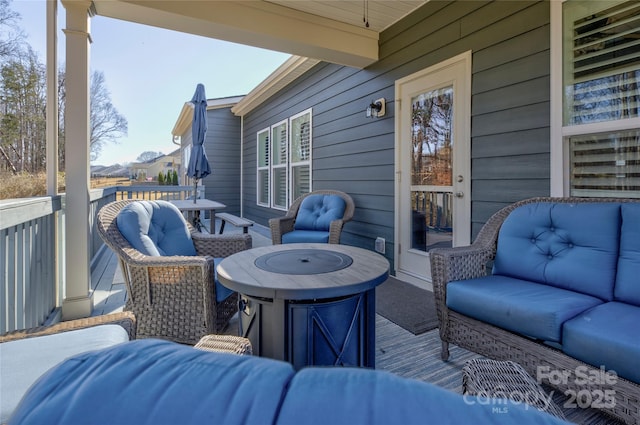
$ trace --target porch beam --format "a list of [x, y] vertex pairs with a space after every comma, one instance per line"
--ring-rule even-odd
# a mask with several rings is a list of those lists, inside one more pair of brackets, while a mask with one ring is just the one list
[[194, 1], [190, 0], [176, 1], [152, 0], [94, 0], [95, 10], [98, 15], [144, 24], [287, 53], [358, 68], [364, 68], [378, 60], [378, 32], [364, 28], [359, 22], [352, 25], [296, 10], [265, 1], [250, 0], [244, 1]]
[[62, 306], [62, 320], [74, 319], [89, 316], [92, 311], [92, 301], [90, 295], [90, 251], [89, 247], [90, 179], [90, 156], [89, 141], [90, 129], [89, 84], [90, 20], [91, 1], [66, 1], [62, 0], [66, 11], [66, 27], [64, 31], [66, 42], [66, 86], [65, 131], [66, 146], [65, 151], [66, 175], [65, 238], [65, 296]]

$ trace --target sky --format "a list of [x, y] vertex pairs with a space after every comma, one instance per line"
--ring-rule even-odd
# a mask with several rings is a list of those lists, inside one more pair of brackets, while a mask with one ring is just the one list
[[[286, 54], [103, 17], [97, 15], [91, 19], [90, 29], [92, 41], [90, 53], [91, 72], [100, 71], [104, 73], [107, 88], [114, 106], [128, 121], [128, 135], [119, 139], [118, 144], [107, 144], [92, 165], [108, 165], [132, 162], [144, 151], [153, 151], [168, 154], [179, 147], [172, 143], [171, 131], [185, 102], [190, 100], [198, 83], [204, 84], [208, 99], [247, 94], [291, 56]], [[13, 0], [9, 7], [21, 15], [20, 23], [27, 36], [27, 41], [38, 54], [42, 63], [46, 63], [46, 0]], [[65, 37], [63, 33], [65, 13], [64, 7], [58, 3], [58, 65], [65, 64], [64, 51]]]

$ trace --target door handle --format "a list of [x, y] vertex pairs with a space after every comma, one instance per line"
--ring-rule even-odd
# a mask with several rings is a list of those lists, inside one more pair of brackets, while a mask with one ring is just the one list
[[455, 195], [458, 198], [463, 198], [464, 194], [463, 192], [459, 191], [460, 192], [456, 192]]

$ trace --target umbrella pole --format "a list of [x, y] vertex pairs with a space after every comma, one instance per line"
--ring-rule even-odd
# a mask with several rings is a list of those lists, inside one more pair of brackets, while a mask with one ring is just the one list
[[194, 179], [194, 195], [193, 193], [194, 204], [196, 203], [197, 195], [197, 190], [198, 178]]
[[[200, 211], [196, 210], [195, 212], [194, 210], [193, 223], [194, 227], [200, 232], [201, 232], [201, 230]], [[197, 178], [193, 180], [195, 180], [194, 187], [194, 194], [193, 196], [194, 200], [194, 204], [196, 204], [197, 196], [197, 188], [198, 180]]]

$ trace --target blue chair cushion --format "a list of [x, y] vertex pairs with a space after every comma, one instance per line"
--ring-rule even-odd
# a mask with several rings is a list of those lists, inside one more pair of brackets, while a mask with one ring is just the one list
[[235, 292], [227, 287], [220, 283], [217, 277], [217, 267], [219, 263], [224, 259], [222, 258], [214, 258], [214, 271], [215, 275], [216, 295], [216, 302], [221, 302], [227, 299], [231, 295]]
[[291, 231], [282, 235], [282, 244], [295, 243], [328, 243], [329, 237], [329, 231], [296, 230]]
[[343, 424], [347, 425], [362, 424], [380, 425], [397, 424], [426, 424], [430, 423], [447, 424], [564, 424], [565, 422], [529, 406], [511, 401], [464, 396], [421, 381], [402, 378], [387, 372], [353, 368], [325, 368], [315, 367], [301, 370], [293, 377], [276, 424], [309, 425]]
[[79, 355], [64, 362], [44, 375], [27, 393], [10, 419], [9, 424], [139, 424], [242, 424], [274, 423], [278, 409], [294, 370], [290, 364], [264, 358], [209, 352], [166, 341], [145, 339], [128, 342], [109, 349]]
[[294, 230], [330, 231], [330, 222], [343, 218], [346, 206], [344, 199], [337, 195], [319, 194], [314, 194], [305, 197], [302, 201], [297, 214], [294, 225]]
[[511, 212], [500, 229], [493, 274], [542, 283], [594, 296], [607, 301], [612, 300], [618, 260], [620, 233], [620, 204], [616, 203], [585, 204], [537, 203], [522, 206]]
[[503, 276], [493, 276], [452, 282], [447, 285], [446, 303], [449, 308], [459, 313], [526, 336], [553, 342], [562, 343], [562, 326], [565, 321], [597, 305], [602, 304], [601, 300], [595, 297], [546, 285]]
[[116, 218], [116, 223], [121, 233], [133, 248], [146, 255], [153, 256], [171, 256], [178, 255], [195, 256], [196, 252], [185, 220], [177, 207], [166, 201], [138, 201], [127, 205], [119, 212]]
[[622, 225], [620, 245], [620, 251], [618, 263], [618, 269], [614, 291], [614, 300], [629, 303], [640, 307], [640, 204], [625, 204], [623, 203], [621, 207]]
[[640, 368], [637, 363], [640, 358], [640, 339], [638, 335], [638, 323], [640, 323], [640, 307], [618, 302], [608, 302], [591, 309], [566, 322], [563, 327], [563, 351], [570, 356], [596, 367], [604, 366], [606, 370], [615, 371], [619, 376], [640, 384]]

